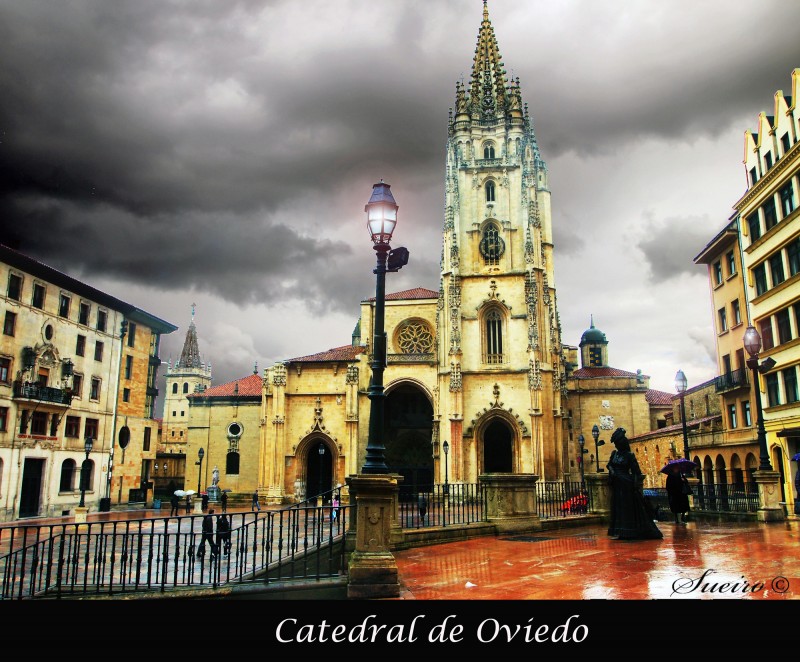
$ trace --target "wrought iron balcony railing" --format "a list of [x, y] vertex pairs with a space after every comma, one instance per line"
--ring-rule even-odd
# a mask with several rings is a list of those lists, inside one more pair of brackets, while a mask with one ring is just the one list
[[27, 382], [15, 381], [13, 385], [13, 397], [33, 400], [67, 406], [71, 404], [72, 395], [70, 391], [63, 389], [43, 386], [34, 382]]
[[740, 388], [745, 388], [749, 386], [748, 372], [747, 368], [742, 368], [726, 373], [715, 378], [715, 392], [719, 393]]

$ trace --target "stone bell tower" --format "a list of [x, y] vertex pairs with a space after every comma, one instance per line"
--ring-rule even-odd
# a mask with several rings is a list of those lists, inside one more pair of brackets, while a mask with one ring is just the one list
[[561, 359], [561, 332], [554, 284], [551, 206], [547, 167], [541, 156], [528, 106], [523, 101], [519, 78], [507, 77], [485, 0], [469, 82], [457, 81], [455, 107], [450, 111], [447, 143], [445, 201], [437, 339], [440, 361], [438, 440], [434, 438], [434, 455], [438, 444], [449, 439], [451, 481], [472, 481], [485, 472], [537, 473], [543, 481], [564, 478], [567, 459], [561, 419], [566, 386]]

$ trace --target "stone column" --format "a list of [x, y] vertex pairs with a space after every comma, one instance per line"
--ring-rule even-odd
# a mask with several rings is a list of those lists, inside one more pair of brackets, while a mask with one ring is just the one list
[[539, 477], [533, 474], [492, 473], [479, 475], [479, 482], [484, 486], [487, 496], [487, 520], [496, 527], [498, 533], [505, 533], [523, 531], [539, 530], [543, 527], [537, 511], [536, 482]]
[[397, 481], [395, 476], [382, 474], [359, 474], [348, 477], [351, 497], [355, 494], [355, 513], [351, 520], [351, 528], [355, 527], [355, 549], [349, 561], [348, 598], [366, 599], [399, 597], [400, 589], [397, 566], [390, 549], [391, 530], [395, 520], [397, 493]]
[[759, 500], [759, 508], [757, 512], [757, 520], [763, 522], [785, 521], [785, 513], [783, 508], [780, 504], [781, 496], [781, 492], [779, 483], [780, 477], [779, 472], [775, 471], [758, 470], [753, 473], [753, 477], [758, 486]]
[[584, 476], [590, 501], [589, 513], [600, 515], [605, 519], [610, 518], [610, 491], [608, 483], [608, 474], [604, 473], [591, 473]]

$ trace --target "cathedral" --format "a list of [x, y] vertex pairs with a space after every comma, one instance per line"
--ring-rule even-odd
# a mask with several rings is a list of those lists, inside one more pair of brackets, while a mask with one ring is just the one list
[[[387, 294], [385, 308], [387, 355], [383, 440], [387, 467], [413, 489], [437, 483], [474, 483], [483, 472], [535, 473], [542, 480], [559, 480], [574, 473], [565, 419], [567, 380], [555, 286], [550, 194], [547, 167], [542, 157], [519, 79], [508, 79], [485, 1], [469, 82], [458, 82], [448, 120], [440, 280], [436, 290], [423, 287]], [[186, 484], [208, 485], [214, 466], [219, 468], [221, 486], [241, 495], [258, 490], [263, 502], [279, 504], [310, 497], [344, 484], [346, 476], [359, 473], [365, 459], [369, 425], [370, 343], [374, 330], [375, 300], [363, 300], [351, 342], [311, 355], [284, 360], [263, 371], [226, 384], [210, 387], [210, 366], [199, 363], [194, 317], [180, 362], [168, 370], [163, 442], [180, 444], [186, 450]], [[202, 448], [205, 462], [194, 460]]]

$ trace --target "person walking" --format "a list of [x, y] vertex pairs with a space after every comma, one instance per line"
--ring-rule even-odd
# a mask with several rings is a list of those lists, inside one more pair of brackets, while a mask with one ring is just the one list
[[252, 496], [252, 507], [251, 507], [253, 511], [260, 511], [261, 509], [259, 502], [258, 491], [256, 488]]
[[218, 555], [218, 546], [214, 539], [214, 509], [209, 509], [208, 514], [204, 516], [202, 526], [202, 536], [200, 546], [197, 554], [202, 557], [205, 553], [205, 544], [208, 542], [211, 552], [212, 557]]
[[227, 492], [223, 492], [221, 496], [221, 509], [222, 513], [226, 513], [227, 512], [227, 508], [228, 496]]
[[332, 499], [331, 506], [332, 510], [331, 511], [331, 520], [336, 521], [338, 517], [339, 503], [338, 495], [334, 495]]
[[179, 515], [179, 507], [180, 503], [179, 498], [176, 494], [173, 494], [170, 501], [171, 504], [170, 517]]
[[675, 524], [686, 524], [690, 508], [689, 499], [688, 495], [691, 491], [691, 488], [686, 477], [681, 471], [679, 466], [671, 466], [666, 481], [666, 488], [670, 510], [675, 515]]
[[230, 553], [231, 545], [231, 540], [230, 523], [226, 514], [221, 514], [217, 519], [217, 549], [227, 555]]

